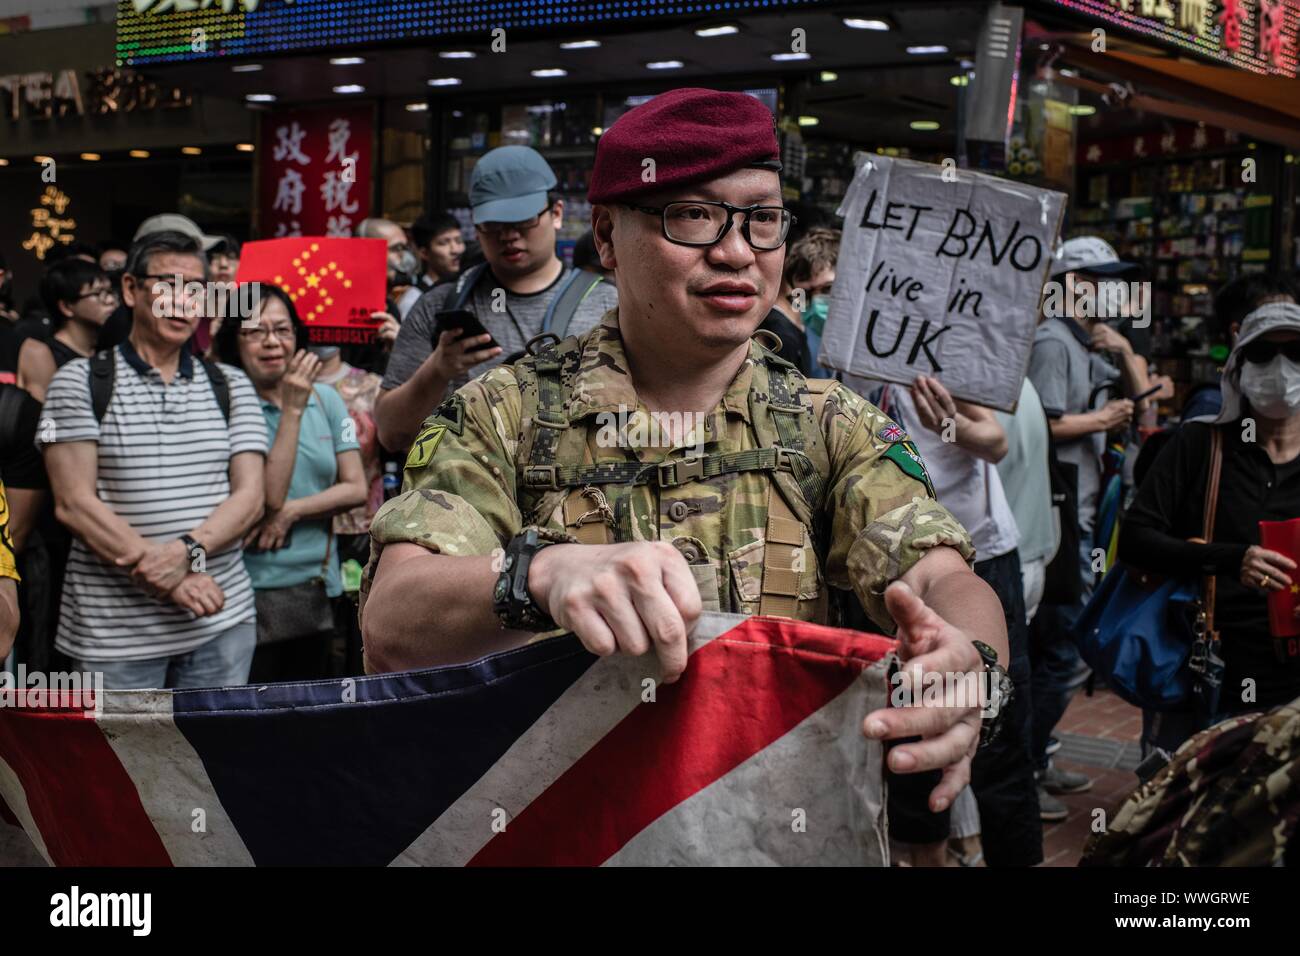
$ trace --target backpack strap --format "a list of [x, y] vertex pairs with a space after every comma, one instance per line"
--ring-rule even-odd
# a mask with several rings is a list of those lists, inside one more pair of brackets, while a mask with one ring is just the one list
[[450, 310], [456, 310], [463, 309], [473, 293], [475, 287], [487, 269], [487, 263], [483, 262], [476, 265], [465, 271], [457, 280], [452, 297], [447, 307]]
[[216, 362], [203, 358], [201, 362], [208, 375], [209, 382], [225, 421], [229, 425], [231, 414], [231, 403], [229, 383], [225, 373]]
[[93, 414], [97, 423], [102, 423], [113, 394], [115, 371], [115, 349], [96, 351], [89, 359], [90, 374], [89, 379], [89, 387]]
[[566, 337], [568, 328], [577, 310], [594, 289], [604, 281], [604, 277], [581, 269], [573, 269], [563, 281], [548, 305], [542, 326], [542, 332], [553, 332], [560, 340]]

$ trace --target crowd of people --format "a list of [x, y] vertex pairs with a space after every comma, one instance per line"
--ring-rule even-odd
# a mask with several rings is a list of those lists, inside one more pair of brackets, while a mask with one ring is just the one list
[[[630, 302], [654, 283], [691, 282], [619, 248], [610, 231], [640, 215], [675, 248], [706, 247], [779, 259], [768, 311], [751, 333], [803, 378], [836, 379], [901, 427], [924, 463], [924, 485], [965, 531], [942, 550], [961, 553], [1000, 605], [1012, 694], [1000, 734], [978, 753], [956, 801], [925, 801], [939, 774], [900, 778], [891, 792], [891, 833], [914, 863], [943, 862], [951, 838], [978, 834], [989, 865], [1032, 865], [1042, 860], [1042, 823], [1066, 817], [1059, 796], [1088, 790], [1088, 776], [1053, 765], [1057, 727], [1073, 695], [1090, 682], [1107, 682], [1081, 659], [1075, 626], [1115, 552], [1126, 566], [1151, 575], [1215, 579], [1223, 689], [1208, 708], [1144, 714], [1143, 752], [1169, 754], [1195, 732], [1227, 717], [1300, 697], [1300, 657], [1270, 633], [1266, 595], [1300, 582], [1293, 559], [1260, 546], [1258, 521], [1300, 517], [1300, 304], [1292, 277], [1251, 273], [1226, 284], [1207, 333], [1231, 347], [1221, 375], [1174, 408], [1174, 383], [1153, 370], [1127, 308], [1099, 318], [1070, 311], [1082, 287], [1142, 276], [1098, 236], [1077, 236], [1062, 243], [1050, 276], [1066, 290], [1064, 312], [1041, 317], [1015, 413], [998, 412], [954, 398], [939, 378], [922, 376], [908, 386], [852, 379], [817, 364], [841, 234], [814, 206], [790, 208], [770, 225], [756, 218], [764, 200], [724, 212], [745, 215], [742, 239], [728, 217], [711, 242], [687, 238], [714, 228], [701, 201], [679, 220], [607, 186], [609, 206], [627, 206], [580, 240], [568, 265], [556, 251], [566, 209], [546, 160], [526, 146], [503, 146], [482, 156], [471, 176], [472, 237], [445, 211], [423, 216], [409, 226], [368, 218], [356, 234], [388, 242], [388, 299], [371, 346], [314, 346], [289, 294], [264, 283], [255, 315], [232, 318], [196, 308], [183, 283], [235, 280], [241, 245], [172, 212], [142, 222], [131, 242], [72, 243], [50, 252], [34, 301], [14, 303], [0, 262], [0, 466], [7, 531], [0, 552], [0, 648], [34, 669], [100, 671], [108, 688], [214, 686], [347, 675], [411, 664], [385, 615], [366, 623], [365, 660], [357, 600], [403, 581], [394, 537], [383, 538], [387, 565], [372, 557], [372, 524], [405, 466], [408, 489], [431, 481], [430, 457], [454, 422], [479, 435], [524, 386], [501, 374], [535, 350], [539, 335], [599, 342], [611, 369], [630, 337]], [[587, 542], [588, 514], [622, 513], [598, 491], [565, 540]], [[757, 610], [768, 595], [761, 578], [728, 609]], [[494, 519], [486, 506], [456, 527], [464, 542]], [[1219, 494], [1211, 541], [1202, 536], [1209, 481]], [[449, 489], [504, 479], [463, 474], [453, 459]], [[748, 269], [719, 259], [709, 268], [738, 279]], [[877, 414], [867, 405], [839, 400], [840, 415]], [[737, 284], [699, 294], [753, 298]], [[864, 602], [868, 622], [881, 623], [884, 604]], [[451, 610], [437, 609], [448, 629], [467, 625]], [[1222, 470], [1208, 472], [1215, 434]]]

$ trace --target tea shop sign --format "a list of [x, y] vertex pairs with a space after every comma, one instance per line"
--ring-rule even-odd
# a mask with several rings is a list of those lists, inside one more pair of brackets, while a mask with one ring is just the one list
[[0, 110], [12, 123], [24, 118], [50, 119], [84, 115], [105, 115], [187, 108], [193, 104], [191, 94], [174, 85], [156, 82], [130, 69], [103, 68], [79, 74], [76, 70], [44, 71], [0, 76]]

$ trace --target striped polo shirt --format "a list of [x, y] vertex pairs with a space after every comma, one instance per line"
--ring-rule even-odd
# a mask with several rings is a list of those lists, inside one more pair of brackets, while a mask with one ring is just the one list
[[[230, 390], [230, 423], [226, 423], [203, 364], [192, 359], [187, 347], [181, 352], [178, 372], [169, 385], [126, 341], [115, 350], [115, 379], [112, 397], [102, 421], [96, 423], [91, 402], [89, 360], [79, 358], [58, 369], [49, 388], [37, 442], [98, 442], [97, 497], [149, 541], [166, 542], [197, 528], [230, 493], [229, 461], [238, 452], [267, 453], [266, 429], [258, 399], [246, 375], [233, 367], [222, 365]], [[74, 658], [88, 661], [144, 660], [189, 652], [237, 624], [255, 620], [253, 593], [238, 541], [206, 557], [206, 569], [226, 595], [223, 609], [216, 614], [198, 618], [180, 606], [151, 597], [132, 582], [128, 570], [108, 565], [75, 536], [64, 581], [56, 648]]]

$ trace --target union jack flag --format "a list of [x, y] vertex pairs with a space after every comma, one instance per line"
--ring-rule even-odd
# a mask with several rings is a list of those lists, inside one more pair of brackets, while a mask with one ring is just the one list
[[882, 745], [861, 734], [863, 716], [884, 704], [896, 643], [885, 637], [783, 620], [705, 614], [697, 626], [686, 673], [673, 685], [661, 685], [654, 657], [594, 657], [572, 636], [547, 639], [466, 665], [352, 679], [201, 690], [105, 691], [96, 706], [0, 707], [0, 818], [22, 829], [45, 861], [55, 865], [503, 865], [812, 864], [881, 865], [887, 862]]

